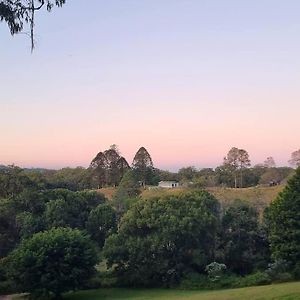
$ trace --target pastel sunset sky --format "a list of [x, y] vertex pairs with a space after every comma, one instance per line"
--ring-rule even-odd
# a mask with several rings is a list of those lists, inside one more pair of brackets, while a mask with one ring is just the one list
[[40, 167], [55, 168], [79, 166], [87, 167], [97, 152], [107, 149], [111, 144], [117, 144], [130, 164], [139, 146], [145, 146], [150, 153], [156, 167], [173, 170], [183, 166], [214, 167], [220, 164], [224, 156], [232, 146], [247, 149], [253, 164], [261, 162], [268, 156], [273, 156], [278, 165], [286, 165], [292, 151], [300, 149], [300, 1], [296, 0], [128, 0], [68, 0], [63, 8], [40, 14], [36, 17], [36, 50], [30, 55], [30, 42], [26, 35], [10, 36], [6, 23], [0, 23], [0, 164], [15, 164], [24, 167]]

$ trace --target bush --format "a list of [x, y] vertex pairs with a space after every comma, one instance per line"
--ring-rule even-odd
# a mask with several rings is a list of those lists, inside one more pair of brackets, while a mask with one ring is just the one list
[[117, 277], [111, 272], [104, 272], [106, 273], [101, 273], [91, 278], [85, 286], [85, 288], [90, 289], [106, 288], [110, 288], [119, 286], [117, 281]]
[[295, 279], [300, 279], [300, 263], [297, 263], [294, 268], [293, 271], [293, 275]]
[[206, 266], [205, 270], [208, 274], [209, 279], [213, 281], [215, 281], [219, 280], [226, 270], [227, 268], [225, 264], [221, 264], [216, 262], [213, 262]]
[[247, 287], [252, 286], [267, 285], [271, 283], [271, 279], [269, 275], [265, 272], [259, 272], [261, 271], [245, 276], [246, 277], [240, 277], [235, 287]]
[[287, 272], [283, 273], [280, 273], [275, 276], [275, 278], [273, 278], [273, 282], [276, 283], [280, 283], [292, 281], [294, 278], [292, 274]]
[[95, 271], [94, 267], [96, 263], [97, 259], [95, 248], [89, 238], [77, 229], [63, 228], [56, 228], [48, 231], [35, 234], [29, 239], [23, 241], [8, 257], [8, 272], [7, 270], [8, 279], [16, 283], [19, 292], [31, 292], [31, 298], [38, 298], [42, 299], [53, 298], [59, 298], [61, 293], [81, 287], [84, 283]]
[[267, 273], [263, 272], [256, 272], [256, 273], [243, 277], [232, 274], [225, 274], [216, 281], [212, 281], [209, 277], [202, 274], [196, 273], [191, 273], [187, 274], [181, 282], [179, 287], [182, 289], [213, 289], [232, 288], [236, 288], [253, 286], [266, 285], [271, 283], [271, 279]]
[[206, 275], [197, 273], [189, 273], [185, 275], [181, 281], [179, 288], [188, 290], [207, 289], [212, 285], [212, 283], [208, 278]]
[[285, 273], [289, 270], [290, 270], [290, 263], [285, 260], [281, 259], [280, 259], [272, 263], [271, 262], [268, 266], [268, 270], [267, 268], [266, 273], [270, 276], [272, 280], [275, 279], [278, 274]]
[[5, 281], [0, 281], [0, 295], [11, 294], [15, 292], [15, 290], [12, 282], [7, 280]]
[[228, 274], [224, 275], [216, 281], [212, 281], [209, 277], [203, 274], [195, 273], [189, 273], [183, 278], [179, 286], [179, 288], [188, 290], [209, 289], [209, 290], [225, 288], [232, 288], [238, 286], [239, 277], [233, 274]]

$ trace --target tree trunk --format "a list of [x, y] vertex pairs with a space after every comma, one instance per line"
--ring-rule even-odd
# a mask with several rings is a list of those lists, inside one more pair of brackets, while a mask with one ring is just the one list
[[237, 188], [237, 174], [235, 172], [234, 178], [235, 188]]

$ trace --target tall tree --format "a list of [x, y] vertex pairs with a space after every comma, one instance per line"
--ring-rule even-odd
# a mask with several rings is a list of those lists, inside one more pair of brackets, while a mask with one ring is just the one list
[[134, 157], [132, 165], [132, 167], [138, 178], [141, 182], [143, 186], [144, 186], [151, 181], [151, 177], [154, 171], [152, 159], [148, 151], [143, 147], [141, 147], [137, 152]]
[[291, 156], [291, 160], [290, 158], [289, 162], [292, 166], [299, 167], [300, 165], [300, 148], [299, 150], [292, 152]]
[[30, 33], [29, 34], [31, 42], [31, 50], [32, 52], [35, 46], [34, 37], [35, 15], [36, 12], [41, 10], [45, 7], [48, 12], [50, 12], [54, 6], [60, 7], [65, 4], [66, 0], [2, 0], [0, 3], [0, 20], [6, 22], [9, 28], [12, 35], [22, 32], [24, 28], [24, 24], [28, 24], [30, 29]]
[[240, 179], [240, 186], [242, 189], [243, 185], [243, 173], [244, 169], [250, 167], [251, 163], [249, 157], [249, 155], [247, 151], [243, 149], [239, 149], [239, 160], [238, 158], [239, 163]]
[[121, 156], [117, 145], [112, 144], [109, 149], [103, 152], [99, 152], [95, 158], [91, 161], [90, 168], [94, 170], [95, 176], [99, 183], [99, 187], [103, 187], [105, 185], [111, 185], [115, 186], [119, 184], [123, 176], [130, 168], [128, 163], [125, 158]]
[[228, 167], [227, 168], [227, 169], [231, 169], [234, 176], [234, 185], [236, 189], [238, 186], [238, 173], [240, 176], [240, 187], [243, 187], [243, 173], [244, 169], [250, 166], [250, 161], [248, 152], [245, 150], [234, 147], [232, 148], [231, 148], [227, 155], [224, 159], [223, 165]]
[[110, 147], [110, 149], [104, 151], [104, 154], [106, 158], [108, 163], [107, 174], [107, 182], [109, 185], [113, 185], [116, 186], [119, 182], [120, 177], [119, 174], [118, 162], [121, 157], [117, 150], [114, 149], [114, 147]]
[[100, 151], [92, 161], [90, 165], [90, 168], [93, 169], [93, 172], [95, 180], [98, 184], [99, 189], [100, 188], [102, 187], [106, 184], [107, 180], [107, 177], [108, 161], [104, 153]]
[[118, 161], [117, 162], [117, 166], [119, 173], [118, 171], [119, 175], [118, 182], [120, 182], [123, 177], [127, 172], [128, 171], [130, 170], [130, 167], [128, 163], [124, 157], [120, 157]]
[[180, 169], [179, 168], [178, 175], [181, 181], [192, 181], [195, 176], [197, 173], [197, 169], [193, 166], [187, 166], [189, 167], [185, 167]]
[[276, 164], [274, 158], [270, 156], [271, 157], [267, 157], [266, 160], [265, 160], [263, 165], [265, 166], [263, 167], [270, 168], [275, 168], [276, 166]]

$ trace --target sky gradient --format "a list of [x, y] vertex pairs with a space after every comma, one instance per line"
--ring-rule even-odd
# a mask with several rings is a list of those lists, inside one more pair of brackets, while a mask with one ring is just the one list
[[278, 165], [286, 165], [292, 151], [300, 149], [300, 0], [262, 0], [243, 1], [237, 0], [88, 0], [68, 0], [63, 8], [40, 14], [36, 17], [36, 50], [30, 55], [30, 42], [26, 35], [10, 36], [6, 23], [0, 23], [0, 164], [14, 163], [23, 167], [38, 167], [59, 168], [69, 166], [87, 166], [97, 152], [105, 150], [112, 144], [117, 144], [129, 163], [140, 146], [147, 147], [156, 167], [173, 170], [183, 166], [214, 167], [220, 164], [224, 156], [232, 146], [247, 149], [253, 164], [261, 162], [268, 156], [273, 156]]

